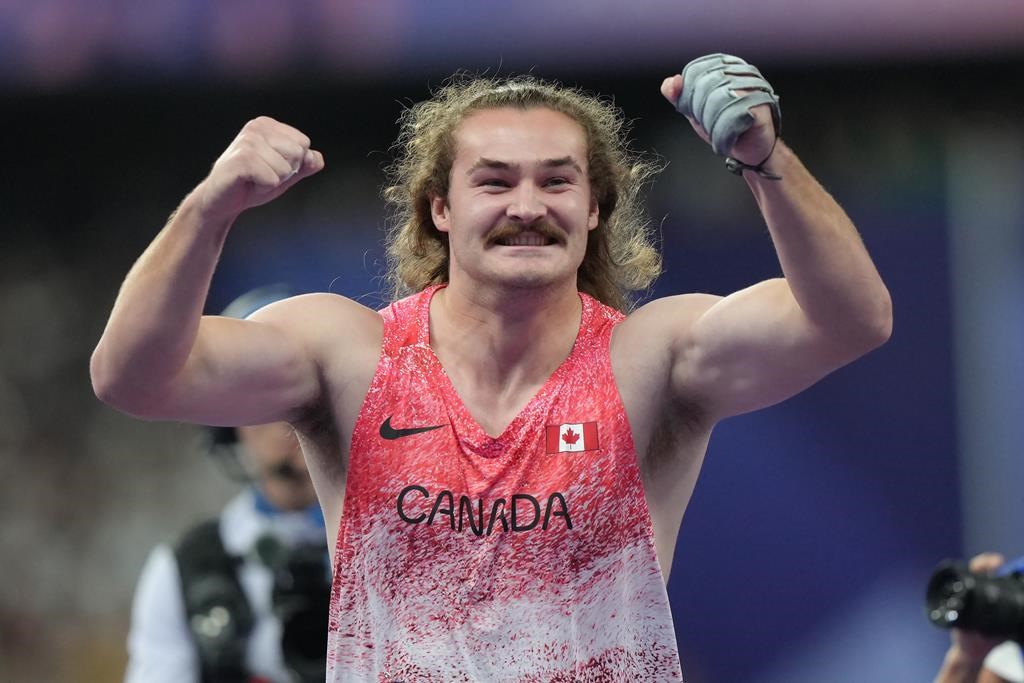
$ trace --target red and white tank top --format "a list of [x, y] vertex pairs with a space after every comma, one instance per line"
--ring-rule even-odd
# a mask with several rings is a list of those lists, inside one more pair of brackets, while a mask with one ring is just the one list
[[525, 681], [682, 681], [674, 630], [629, 424], [611, 371], [609, 346], [612, 331], [623, 315], [582, 293], [582, 324], [571, 353], [499, 437], [490, 437], [470, 415], [429, 345], [429, 305], [436, 286], [384, 308], [383, 352], [354, 429], [343, 514], [337, 540], [328, 647], [328, 681], [383, 681], [387, 683]]

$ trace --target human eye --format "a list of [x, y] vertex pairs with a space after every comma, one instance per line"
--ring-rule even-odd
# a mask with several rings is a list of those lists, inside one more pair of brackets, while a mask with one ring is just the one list
[[510, 183], [505, 179], [497, 177], [484, 177], [477, 181], [477, 186], [488, 188], [506, 188], [510, 187]]

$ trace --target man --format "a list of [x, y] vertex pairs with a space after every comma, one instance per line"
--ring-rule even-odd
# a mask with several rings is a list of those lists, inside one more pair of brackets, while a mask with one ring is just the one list
[[[329, 598], [329, 570], [322, 515], [295, 435], [289, 424], [277, 423], [210, 430], [210, 455], [223, 460], [229, 472], [250, 484], [230, 500], [217, 518], [191, 528], [173, 548], [163, 544], [153, 549], [142, 571], [133, 605], [125, 683], [304, 683], [325, 679], [326, 616]], [[233, 301], [221, 315], [239, 318], [288, 294], [281, 286], [254, 289]]]
[[650, 168], [630, 156], [622, 137], [623, 115], [606, 102], [530, 78], [453, 83], [405, 114], [399, 141], [403, 148], [385, 196], [399, 208], [389, 247], [399, 288], [415, 293], [378, 313], [339, 296], [311, 295], [273, 304], [244, 321], [200, 317], [204, 297], [226, 234], [241, 211], [271, 200], [324, 167], [324, 160], [300, 131], [266, 118], [250, 121], [130, 271], [92, 361], [93, 384], [101, 399], [138, 417], [232, 424], [285, 420], [296, 427], [330, 531], [337, 531], [328, 658], [329, 680], [682, 680], [665, 587], [679, 525], [696, 480], [712, 428], [720, 419], [781, 401], [884, 342], [892, 329], [890, 297], [850, 221], [785, 144], [778, 140], [778, 99], [757, 70], [736, 57], [710, 54], [663, 82], [661, 92], [748, 183], [769, 226], [785, 276], [724, 297], [692, 293], [653, 301], [624, 316], [630, 291], [647, 287], [659, 268], [636, 198]]
[[[951, 644], [934, 683], [1024, 683], [1024, 663], [1020, 645], [1011, 641], [1004, 642], [998, 638], [993, 638], [976, 631], [954, 628], [951, 632]], [[968, 569], [973, 573], [994, 573], [1001, 568], [1024, 572], [1024, 558], [1019, 558], [1004, 568], [1004, 557], [997, 553], [982, 553], [972, 558]]]

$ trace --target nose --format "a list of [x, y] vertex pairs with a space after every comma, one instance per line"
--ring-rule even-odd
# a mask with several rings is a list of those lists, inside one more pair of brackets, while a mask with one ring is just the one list
[[546, 216], [547, 208], [539, 189], [531, 183], [523, 182], [518, 185], [510, 195], [510, 200], [506, 212], [506, 216], [514, 221], [527, 224], [531, 224]]

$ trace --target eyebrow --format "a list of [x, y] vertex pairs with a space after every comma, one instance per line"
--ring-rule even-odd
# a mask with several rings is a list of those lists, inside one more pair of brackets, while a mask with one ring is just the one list
[[[517, 170], [521, 165], [482, 157], [465, 172], [469, 175], [482, 168], [498, 170]], [[570, 167], [574, 169], [582, 175], [583, 172], [581, 167], [572, 156], [565, 156], [565, 157], [546, 159], [541, 162], [540, 166], [546, 169], [564, 167]]]

